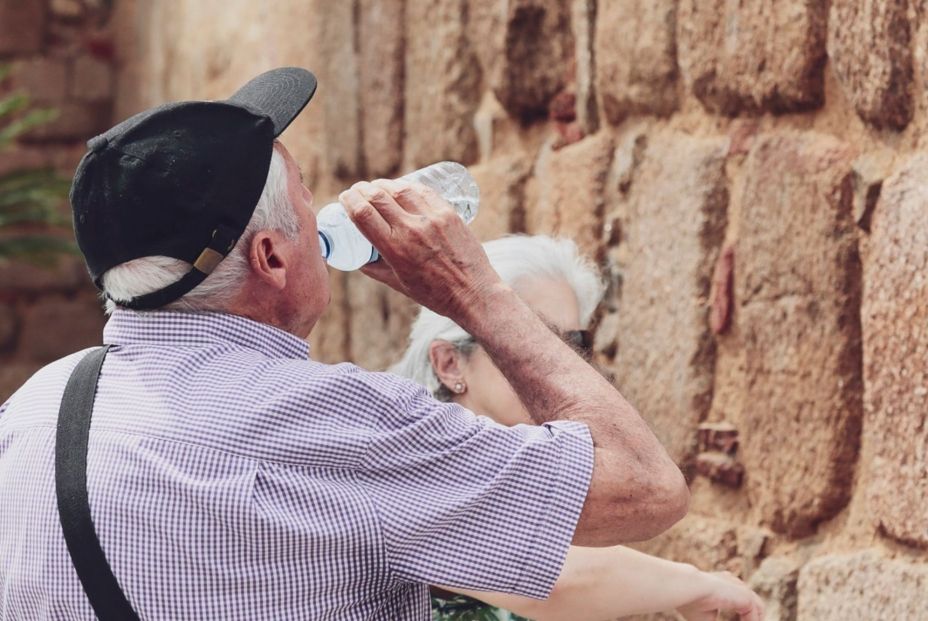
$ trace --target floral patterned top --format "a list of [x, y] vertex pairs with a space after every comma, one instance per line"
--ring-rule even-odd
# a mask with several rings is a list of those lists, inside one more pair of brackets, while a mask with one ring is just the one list
[[462, 595], [456, 595], [451, 598], [446, 598], [433, 591], [431, 595], [432, 611], [432, 621], [530, 621], [525, 618], [495, 607], [490, 606], [478, 600]]

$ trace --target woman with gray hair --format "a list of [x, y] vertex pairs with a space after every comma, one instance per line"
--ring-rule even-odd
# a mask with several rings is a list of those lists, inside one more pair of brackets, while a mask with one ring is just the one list
[[[727, 572], [702, 572], [695, 567], [650, 556], [622, 546], [603, 548], [571, 547], [551, 597], [542, 601], [501, 593], [476, 592], [436, 585], [433, 589], [433, 620], [518, 619], [511, 612], [533, 619], [595, 620], [676, 610], [686, 621], [714, 621], [719, 610], [738, 613], [743, 621], [761, 620], [764, 606], [759, 598], [735, 576]], [[501, 277], [553, 331], [589, 360], [590, 337], [587, 328], [604, 292], [603, 283], [592, 263], [580, 255], [573, 241], [542, 236], [510, 236], [483, 244], [491, 264]], [[391, 371], [424, 385], [437, 399], [456, 402], [503, 425], [531, 424], [530, 416], [506, 378], [472, 337], [450, 319], [423, 308], [413, 325], [406, 353]]]

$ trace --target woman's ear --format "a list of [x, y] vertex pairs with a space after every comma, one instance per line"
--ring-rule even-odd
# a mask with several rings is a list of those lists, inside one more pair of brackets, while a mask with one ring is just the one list
[[249, 246], [249, 266], [254, 275], [266, 284], [276, 289], [281, 290], [285, 288], [287, 280], [287, 272], [288, 263], [284, 238], [278, 231], [270, 230], [263, 230], [255, 233]]
[[449, 390], [454, 391], [455, 385], [465, 382], [462, 356], [460, 352], [452, 343], [442, 340], [434, 340], [429, 347], [429, 358], [432, 368], [440, 382]]

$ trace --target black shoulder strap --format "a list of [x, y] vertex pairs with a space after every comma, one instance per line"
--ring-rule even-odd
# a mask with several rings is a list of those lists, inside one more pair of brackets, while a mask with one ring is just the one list
[[103, 346], [87, 355], [80, 361], [68, 381], [58, 414], [55, 454], [55, 477], [58, 512], [69, 554], [88, 598], [98, 618], [102, 621], [138, 620], [137, 615], [123, 593], [105, 557], [91, 518], [86, 480], [88, 441], [94, 400], [100, 371], [109, 346]]

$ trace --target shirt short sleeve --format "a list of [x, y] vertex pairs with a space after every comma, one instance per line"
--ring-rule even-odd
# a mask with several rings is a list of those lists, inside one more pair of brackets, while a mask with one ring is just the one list
[[369, 443], [361, 476], [380, 519], [391, 573], [399, 579], [471, 589], [507, 592], [535, 598], [545, 598], [557, 580], [588, 490], [593, 466], [593, 444], [586, 424], [563, 421], [540, 426], [522, 425], [507, 427], [455, 405], [434, 400], [423, 390], [417, 390], [397, 405], [397, 413], [384, 421]]

